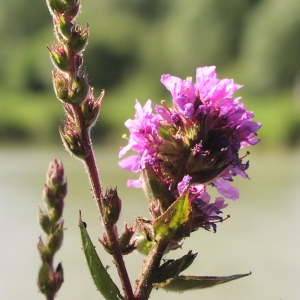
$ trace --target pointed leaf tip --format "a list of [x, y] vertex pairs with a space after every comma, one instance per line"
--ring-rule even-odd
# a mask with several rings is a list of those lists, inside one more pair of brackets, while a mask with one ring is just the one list
[[238, 274], [227, 276], [178, 276], [167, 280], [161, 283], [154, 284], [155, 287], [159, 288], [163, 288], [169, 291], [182, 292], [193, 289], [201, 289], [211, 287], [244, 277], [251, 275], [251, 272], [243, 274]]

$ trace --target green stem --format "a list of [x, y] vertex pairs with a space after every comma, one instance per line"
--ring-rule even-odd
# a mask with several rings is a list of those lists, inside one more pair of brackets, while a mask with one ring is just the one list
[[150, 251], [146, 260], [143, 266], [142, 273], [136, 287], [134, 295], [136, 300], [148, 300], [153, 288], [153, 276], [156, 274], [154, 273], [159, 267], [160, 263], [168, 244], [164, 239], [160, 239], [160, 240], [156, 242]]

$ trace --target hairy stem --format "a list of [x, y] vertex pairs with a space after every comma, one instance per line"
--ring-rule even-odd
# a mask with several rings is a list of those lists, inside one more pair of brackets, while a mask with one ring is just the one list
[[153, 288], [153, 281], [155, 273], [154, 273], [159, 267], [160, 263], [168, 244], [165, 239], [161, 239], [156, 242], [149, 253], [147, 258], [143, 266], [142, 273], [136, 287], [134, 295], [136, 300], [145, 300], [149, 299], [149, 297]]
[[[84, 129], [83, 135], [85, 138], [85, 145], [88, 152], [88, 156], [84, 160], [84, 164], [88, 173], [88, 177], [89, 177], [92, 188], [93, 193], [102, 221], [103, 219], [103, 200], [104, 200], [102, 187], [99, 174], [97, 167], [91, 143], [90, 134], [89, 129]], [[125, 294], [126, 299], [130, 300], [134, 300], [134, 297], [131, 284], [119, 245], [115, 230], [111, 224], [104, 223], [105, 228], [110, 244], [112, 245], [113, 253], [112, 253], [116, 266], [121, 282], [123, 290]]]

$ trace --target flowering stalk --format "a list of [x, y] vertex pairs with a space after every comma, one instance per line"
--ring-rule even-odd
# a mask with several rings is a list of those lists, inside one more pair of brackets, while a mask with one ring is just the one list
[[[190, 77], [184, 80], [168, 74], [162, 75], [161, 81], [171, 93], [173, 102], [170, 107], [164, 100], [161, 106], [156, 104], [153, 114], [150, 99], [143, 107], [137, 100], [135, 119], [126, 121], [125, 125], [129, 130], [130, 134], [127, 145], [120, 150], [120, 158], [130, 150], [137, 153], [119, 161], [121, 167], [135, 173], [140, 173], [140, 177], [136, 180], [129, 180], [127, 185], [135, 187], [143, 187], [149, 202], [149, 207], [153, 220], [147, 221], [141, 231], [140, 248], [148, 241], [148, 257], [145, 263], [135, 294], [138, 299], [148, 299], [154, 282], [153, 276], [165, 251], [173, 244], [173, 249], [182, 238], [201, 227], [208, 230], [212, 229], [216, 231], [217, 223], [226, 219], [221, 216], [222, 210], [227, 206], [226, 199], [236, 200], [239, 196], [238, 190], [230, 184], [236, 175], [248, 178], [246, 171], [250, 162], [244, 162], [244, 158], [248, 155], [240, 156], [239, 152], [243, 147], [254, 145], [260, 141], [255, 135], [262, 124], [252, 121], [253, 113], [245, 109], [239, 98], [234, 99], [232, 94], [242, 86], [235, 83], [230, 79], [219, 80], [215, 71], [215, 66], [197, 68], [196, 81], [194, 85]], [[186, 225], [180, 230], [180, 234], [171, 234], [163, 239], [158, 240], [156, 235], [148, 224], [155, 224], [160, 223], [160, 219], [172, 218], [173, 211], [169, 212], [171, 207], [184, 195], [188, 198], [190, 212]], [[208, 192], [208, 188], [215, 188], [220, 195], [213, 203]]]
[[47, 300], [53, 300], [62, 283], [63, 283], [63, 269], [60, 262], [56, 268], [54, 268], [53, 263], [54, 256], [61, 246], [63, 238], [63, 223], [62, 216], [64, 204], [64, 200], [67, 190], [67, 185], [64, 176], [64, 170], [60, 161], [53, 159], [50, 163], [47, 175], [47, 178], [44, 190], [44, 194], [45, 208], [40, 208], [39, 217], [40, 224], [47, 237], [46, 239], [39, 238], [38, 248], [42, 262], [39, 272], [38, 279], [38, 286], [40, 291], [45, 295]]
[[[170, 106], [163, 100], [160, 105], [156, 105], [154, 114], [150, 99], [143, 107], [137, 100], [135, 119], [125, 123], [130, 133], [127, 145], [120, 150], [120, 158], [132, 150], [136, 153], [120, 161], [120, 167], [139, 174], [139, 178], [128, 182], [128, 186], [143, 187], [149, 204], [151, 219], [139, 217], [133, 226], [125, 225], [124, 232], [119, 236], [116, 230], [122, 203], [115, 188], [108, 188], [104, 194], [92, 147], [90, 131], [98, 117], [104, 92], [96, 99], [83, 71], [83, 52], [87, 43], [89, 29], [80, 27], [74, 23], [80, 7], [80, 0], [47, 0], [48, 6], [52, 15], [57, 42], [48, 48], [54, 66], [53, 79], [55, 94], [64, 107], [66, 119], [59, 133], [68, 152], [82, 161], [86, 168], [94, 196], [105, 231], [100, 241], [106, 251], [112, 255], [119, 274], [124, 294], [124, 298], [102, 264], [89, 237], [81, 217], [79, 225], [85, 253], [92, 276], [97, 287], [106, 299], [147, 300], [154, 286], [181, 291], [195, 287], [202, 288], [226, 282], [249, 275], [243, 274], [224, 277], [190, 276], [179, 275], [193, 262], [196, 255], [191, 252], [176, 260], [161, 260], [166, 253], [179, 247], [182, 240], [200, 228], [216, 232], [217, 224], [228, 218], [222, 216], [222, 211], [227, 205], [227, 199], [236, 200], [239, 196], [238, 190], [230, 184], [237, 175], [248, 178], [246, 171], [250, 162], [244, 160], [248, 153], [241, 155], [240, 151], [243, 147], [255, 145], [260, 140], [255, 136], [262, 124], [253, 121], [253, 113], [245, 109], [239, 98], [233, 98], [234, 92], [242, 87], [230, 79], [218, 80], [214, 66], [197, 68], [195, 84], [190, 77], [185, 80], [165, 73], [160, 80], [171, 93], [173, 102]], [[134, 292], [122, 256], [137, 249], [147, 256]], [[211, 201], [210, 189], [216, 189], [220, 196]]]
[[104, 93], [103, 91], [99, 98], [95, 99], [93, 93], [93, 89], [89, 86], [86, 75], [82, 69], [83, 59], [83, 52], [86, 46], [89, 32], [88, 28], [84, 29], [73, 23], [80, 9], [80, 0], [47, 0], [48, 7], [53, 17], [54, 28], [57, 42], [48, 48], [53, 63], [55, 67], [53, 71], [53, 81], [55, 93], [65, 109], [66, 117], [63, 128], [60, 128], [60, 134], [63, 142], [67, 150], [74, 156], [82, 160], [87, 170], [91, 185], [94, 197], [96, 201], [101, 218], [103, 221], [108, 242], [111, 246], [113, 257], [119, 273], [123, 289], [127, 299], [133, 299], [133, 293], [120, 248], [117, 235], [115, 228], [115, 224], [106, 221], [105, 199], [93, 152], [90, 133], [91, 128], [97, 120]]

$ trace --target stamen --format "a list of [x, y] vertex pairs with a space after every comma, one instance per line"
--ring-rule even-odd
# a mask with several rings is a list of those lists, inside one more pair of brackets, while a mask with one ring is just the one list
[[172, 113], [167, 105], [166, 100], [161, 100], [161, 102], [162, 106], [167, 110], [165, 111], [168, 111], [171, 115]]

